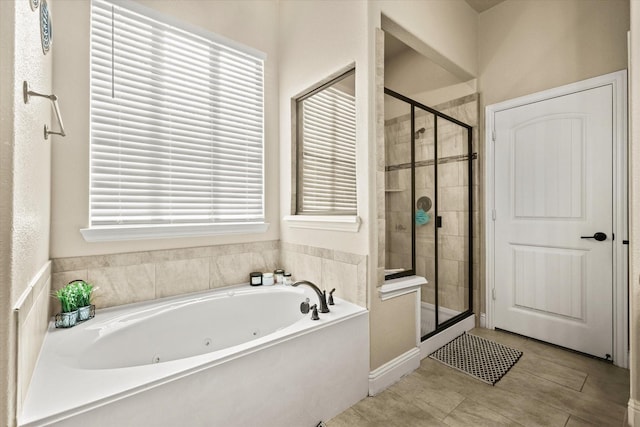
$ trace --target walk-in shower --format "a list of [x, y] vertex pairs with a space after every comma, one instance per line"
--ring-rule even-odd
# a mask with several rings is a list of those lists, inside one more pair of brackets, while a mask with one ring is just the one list
[[421, 288], [421, 335], [423, 340], [473, 314], [474, 258], [474, 218], [478, 214], [473, 201], [474, 185], [474, 162], [472, 125], [459, 120], [477, 112], [477, 96], [473, 95], [446, 103], [442, 107], [456, 112], [455, 118], [442, 112], [444, 108], [431, 108], [385, 87], [385, 280], [414, 275], [426, 277], [428, 283]]

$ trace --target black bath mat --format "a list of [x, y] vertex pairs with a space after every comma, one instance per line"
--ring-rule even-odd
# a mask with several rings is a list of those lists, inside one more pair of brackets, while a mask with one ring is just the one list
[[524, 354], [520, 351], [474, 335], [464, 333], [432, 353], [429, 357], [481, 380], [486, 383], [493, 385], [502, 378], [519, 359]]

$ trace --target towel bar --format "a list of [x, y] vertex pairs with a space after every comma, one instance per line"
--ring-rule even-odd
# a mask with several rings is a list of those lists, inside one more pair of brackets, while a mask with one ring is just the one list
[[43, 94], [33, 91], [29, 90], [29, 86], [27, 81], [23, 81], [23, 93], [24, 103], [27, 104], [29, 100], [30, 96], [36, 96], [46, 98], [50, 100], [53, 106], [57, 119], [60, 131], [50, 131], [46, 123], [44, 126], [44, 137], [47, 141], [49, 134], [59, 135], [63, 137], [67, 135], [65, 132], [58, 103], [58, 99], [55, 94], [47, 95]]

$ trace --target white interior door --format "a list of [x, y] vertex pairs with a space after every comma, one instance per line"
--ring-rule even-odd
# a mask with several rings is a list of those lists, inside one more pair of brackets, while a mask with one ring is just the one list
[[[610, 84], [496, 112], [494, 117], [495, 129], [495, 226], [495, 263], [494, 326], [500, 328], [604, 358], [612, 355], [613, 327], [613, 225], [612, 166], [613, 134], [612, 89]], [[607, 238], [601, 241], [583, 236], [594, 236], [595, 232], [605, 233]]]

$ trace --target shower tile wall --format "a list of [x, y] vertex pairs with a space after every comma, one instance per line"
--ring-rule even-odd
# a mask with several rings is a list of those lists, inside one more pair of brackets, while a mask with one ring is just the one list
[[[438, 158], [439, 214], [442, 218], [442, 227], [439, 231], [439, 305], [459, 312], [467, 309], [468, 260], [467, 161], [454, 158], [462, 153], [466, 154], [466, 131], [460, 127], [440, 119], [438, 123]], [[399, 267], [411, 254], [411, 224], [413, 212], [407, 214], [407, 207], [416, 205], [410, 201], [410, 168], [398, 168], [399, 164], [406, 163], [410, 155], [410, 115], [404, 115], [385, 122], [386, 186], [386, 216], [388, 223], [386, 230], [386, 268]], [[433, 115], [416, 109], [415, 130], [426, 128], [416, 140], [416, 162], [427, 161], [427, 165], [416, 167], [415, 188], [416, 199], [425, 195], [434, 201], [434, 172]], [[416, 274], [426, 277], [430, 284], [423, 288], [422, 301], [433, 304], [435, 300], [435, 268], [434, 211], [430, 211], [432, 218], [428, 224], [416, 227]], [[434, 108], [473, 127], [473, 153], [477, 152], [478, 120], [478, 95], [474, 94], [439, 105]], [[473, 201], [473, 226], [474, 232], [473, 275], [474, 293], [478, 296], [479, 272], [478, 217], [478, 160], [474, 160]], [[474, 311], [478, 313], [478, 298], [475, 298]]]
[[386, 167], [399, 167], [394, 170], [386, 170], [385, 175], [385, 215], [387, 223], [385, 234], [386, 245], [385, 266], [393, 269], [410, 268], [412, 220], [412, 213], [407, 211], [407, 207], [411, 205], [411, 169], [407, 167], [401, 168], [411, 162], [410, 139], [411, 125], [409, 116], [403, 116], [385, 122], [385, 149]]

